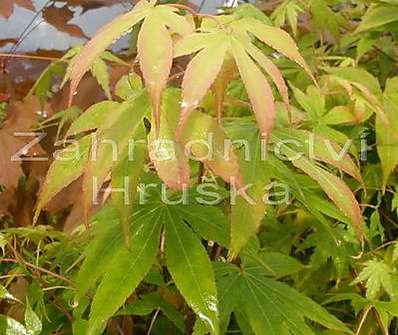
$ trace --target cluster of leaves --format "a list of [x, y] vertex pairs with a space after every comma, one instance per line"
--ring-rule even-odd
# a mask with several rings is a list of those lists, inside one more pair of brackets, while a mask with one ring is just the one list
[[[50, 65], [29, 93], [45, 103], [52, 95], [54, 77], [63, 77], [60, 87], [70, 81], [69, 107], [37, 125], [35, 129], [55, 127], [55, 139], [64, 138], [38, 194], [32, 225], [41, 224], [30, 228], [13, 228], [12, 217], [0, 240], [5, 274], [1, 298], [6, 300], [5, 316], [0, 320], [5, 334], [51, 334], [59, 332], [90, 335], [122, 333], [187, 334], [389, 334], [397, 331], [397, 228], [398, 102], [397, 57], [398, 5], [396, 1], [328, 1], [324, 0], [260, 2], [258, 8], [246, 4], [216, 16], [201, 15], [181, 4], [142, 0], [130, 11], [107, 24], [83, 47], [72, 48], [61, 60]], [[73, 104], [87, 71], [97, 80], [106, 98], [82, 112]], [[136, 53], [133, 65], [106, 51], [115, 40], [131, 32]], [[72, 198], [73, 209], [61, 215], [49, 215], [48, 203]], [[112, 85], [108, 69], [111, 63], [130, 67], [130, 71]], [[67, 221], [73, 221], [73, 232], [67, 235], [55, 229]], [[212, 156], [203, 144], [211, 137]], [[10, 128], [7, 115], [2, 127]]]

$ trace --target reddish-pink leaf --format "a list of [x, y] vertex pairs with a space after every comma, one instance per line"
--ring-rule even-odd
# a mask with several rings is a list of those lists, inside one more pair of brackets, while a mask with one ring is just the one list
[[91, 149], [90, 156], [84, 171], [83, 182], [85, 212], [87, 216], [100, 190], [110, 171], [124, 158], [123, 155], [128, 149], [131, 140], [136, 139], [137, 133], [142, 125], [143, 119], [147, 112], [148, 108], [146, 95], [141, 95], [132, 100], [126, 101], [117, 108], [121, 109], [116, 113], [110, 113], [106, 119], [102, 128], [97, 130]]
[[183, 91], [182, 96], [181, 112], [180, 119], [177, 131], [177, 138], [180, 135], [186, 120], [189, 115], [199, 104], [214, 82], [222, 67], [228, 47], [228, 36], [220, 32], [217, 39], [210, 41], [206, 48], [199, 52], [188, 65], [184, 77], [182, 87]]
[[151, 14], [145, 20], [142, 26], [139, 34], [137, 47], [138, 49], [138, 55], [145, 82], [150, 95], [154, 113], [155, 127], [156, 131], [159, 132], [160, 119], [161, 97], [166, 86], [172, 65], [173, 55], [173, 48], [171, 36], [161, 19], [160, 15], [157, 15], [157, 9], [153, 9]]
[[242, 187], [244, 184], [240, 166], [235, 152], [232, 147], [227, 151], [228, 147], [227, 143], [228, 139], [224, 131], [214, 118], [206, 114], [199, 112], [195, 112], [187, 119], [186, 124], [181, 135], [181, 141], [184, 146], [187, 153], [193, 155], [198, 160], [204, 163], [204, 165], [228, 183], [233, 183], [238, 187]]
[[259, 49], [254, 46], [250, 44], [246, 46], [246, 50], [249, 54], [258, 64], [260, 66], [265, 70], [272, 79], [281, 94], [284, 103], [285, 103], [289, 116], [291, 115], [291, 111], [287, 86], [281, 72], [271, 60], [262, 53]]
[[285, 31], [279, 28], [263, 24], [262, 22], [253, 18], [245, 18], [238, 22], [237, 25], [245, 29], [254, 35], [260, 40], [266, 44], [287, 57], [295, 62], [303, 68], [314, 82], [316, 81], [312, 73], [307, 64], [301, 55], [295, 42], [291, 36]]
[[[172, 139], [174, 134], [168, 134], [169, 136], [162, 135], [162, 130], [157, 138], [154, 132], [151, 133], [148, 138], [149, 152], [150, 159], [154, 165], [157, 172], [162, 181], [170, 188], [176, 191], [180, 191], [189, 184], [189, 165], [188, 160], [180, 144]], [[166, 125], [160, 124], [161, 129]]]
[[281, 151], [288, 157], [292, 159], [293, 165], [300, 169], [316, 181], [329, 197], [347, 218], [349, 218], [352, 223], [358, 239], [363, 246], [364, 241], [364, 237], [360, 207], [354, 195], [347, 185], [340, 179], [334, 175], [316, 165], [316, 164], [303, 156], [297, 159], [293, 159], [296, 157], [296, 152], [285, 145]]
[[188, 158], [185, 154], [181, 144], [175, 141], [175, 133], [178, 121], [180, 106], [180, 94], [179, 90], [173, 89], [167, 89], [163, 95], [161, 108], [162, 108], [159, 134], [158, 138], [153, 130], [152, 130], [148, 137], [148, 147], [150, 159], [154, 165], [159, 176], [166, 185], [170, 188], [177, 191], [181, 190], [189, 184], [189, 178], [190, 174]]
[[258, 125], [263, 137], [267, 138], [274, 125], [276, 113], [272, 90], [267, 80], [261, 71], [246, 52], [241, 43], [234, 39], [232, 41], [232, 48], [236, 63], [244, 83], [253, 108]]
[[219, 122], [221, 122], [222, 115], [224, 110], [224, 103], [225, 93], [228, 86], [232, 79], [234, 78], [236, 70], [236, 65], [233, 58], [229, 55], [227, 55], [221, 70], [218, 76], [213, 85], [213, 90], [215, 95], [216, 105], [217, 117]]
[[92, 66], [97, 58], [105, 51], [107, 47], [129, 30], [136, 24], [142, 20], [148, 13], [150, 9], [150, 5], [146, 0], [142, 0], [135, 6], [133, 10], [116, 18], [99, 30], [99, 32], [90, 40], [77, 57], [71, 75], [71, 80], [69, 102], [70, 106], [72, 103], [73, 96], [77, 90], [78, 85], [83, 76]]

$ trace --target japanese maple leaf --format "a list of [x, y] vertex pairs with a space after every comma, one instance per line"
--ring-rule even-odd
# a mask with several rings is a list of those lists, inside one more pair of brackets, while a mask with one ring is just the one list
[[13, 13], [14, 9], [14, 5], [16, 4], [29, 10], [34, 11], [35, 11], [35, 9], [32, 3], [32, 0], [1, 0], [0, 3], [0, 16], [4, 17], [5, 18], [9, 18]]

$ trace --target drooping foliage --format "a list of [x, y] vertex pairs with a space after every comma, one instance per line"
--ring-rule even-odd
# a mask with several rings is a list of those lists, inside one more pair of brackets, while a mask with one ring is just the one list
[[[42, 105], [52, 98], [54, 77], [60, 77], [59, 90], [68, 88], [68, 108], [37, 124], [35, 129], [54, 129], [55, 139], [62, 139], [40, 186], [30, 227], [14, 229], [12, 221], [0, 236], [0, 243], [7, 266], [7, 280], [0, 290], [1, 298], [24, 312], [24, 319], [16, 313], [5, 313], [0, 322], [5, 334], [51, 334], [57, 331], [82, 335], [151, 333], [156, 334], [388, 334], [396, 331], [396, 262], [398, 258], [396, 228], [398, 203], [396, 193], [398, 89], [396, 73], [397, 56], [398, 8], [396, 1], [328, 1], [324, 0], [259, 2], [257, 7], [245, 4], [212, 16], [197, 13], [192, 7], [173, 1], [141, 0], [129, 11], [105, 25], [85, 45], [72, 48], [61, 59], [50, 64], [31, 89], [28, 99], [38, 99]], [[102, 99], [81, 111], [75, 98], [89, 74], [103, 91]], [[132, 37], [131, 59], [108, 51], [113, 43], [126, 34]], [[15, 129], [11, 103], [5, 103], [0, 139]], [[17, 162], [18, 173], [8, 185], [0, 172], [0, 182], [8, 191], [14, 188], [24, 166]], [[128, 68], [118, 77], [108, 69], [115, 66]], [[55, 229], [63, 224], [70, 228], [66, 234]], [[21, 296], [14, 294], [20, 284], [26, 286]], [[62, 209], [63, 214], [54, 215], [52, 208]], [[17, 282], [18, 275], [29, 278]]]

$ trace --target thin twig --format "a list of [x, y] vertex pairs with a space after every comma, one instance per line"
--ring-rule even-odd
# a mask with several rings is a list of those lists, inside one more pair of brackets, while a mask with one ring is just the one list
[[[53, 0], [48, 0], [39, 11], [37, 11], [33, 17], [30, 22], [24, 29], [19, 36], [18, 39], [17, 43], [11, 48], [10, 53], [14, 53], [18, 48], [19, 46], [25, 39], [33, 30], [28, 31], [31, 26], [35, 21], [36, 19], [43, 11], [52, 1]], [[37, 26], [34, 27], [34, 28], [35, 29]]]
[[0, 57], [18, 58], [25, 59], [39, 60], [48, 61], [61, 61], [66, 63], [67, 61], [59, 58], [43, 56], [37, 56], [21, 54], [4, 53], [0, 53]]
[[155, 312], [153, 318], [152, 316], [151, 322], [149, 328], [147, 332], [147, 335], [150, 335], [152, 331], [152, 329], [159, 313], [160, 311], [159, 307]]
[[359, 324], [356, 332], [355, 335], [359, 335], [363, 325], [366, 319], [368, 314], [371, 309], [371, 307], [369, 307], [364, 311]]
[[15, 257], [15, 259], [8, 258], [2, 259], [1, 258], [0, 262], [10, 262], [19, 264], [23, 264], [25, 266], [40, 272], [45, 273], [53, 277], [61, 280], [73, 286], [73, 282], [68, 278], [39, 266], [37, 266], [23, 259], [22, 257], [17, 251], [10, 243], [9, 246], [13, 252]]

